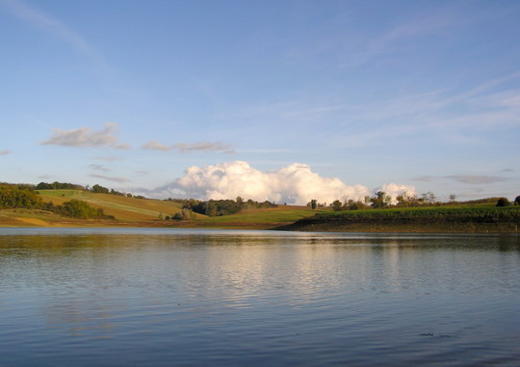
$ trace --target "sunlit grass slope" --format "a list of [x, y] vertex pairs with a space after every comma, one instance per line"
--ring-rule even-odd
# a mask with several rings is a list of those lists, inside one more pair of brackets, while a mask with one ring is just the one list
[[37, 209], [31, 209], [18, 208], [14, 209], [0, 209], [0, 227], [65, 227], [88, 226], [109, 226], [111, 221], [94, 219], [95, 220], [64, 217], [49, 211]]
[[203, 226], [228, 227], [234, 227], [238, 228], [242, 227], [271, 228], [281, 225], [292, 223], [298, 220], [315, 214], [319, 212], [327, 212], [331, 210], [313, 210], [309, 208], [301, 206], [282, 206], [274, 208], [247, 209], [235, 214], [222, 216], [208, 217], [199, 218], [196, 222], [197, 224]]
[[167, 216], [177, 213], [180, 209], [179, 204], [171, 201], [165, 201], [149, 199], [139, 199], [109, 194], [95, 193], [78, 190], [38, 190], [39, 193], [44, 201], [50, 201], [56, 204], [61, 204], [66, 201], [73, 199], [84, 201], [95, 207], [104, 209], [105, 214], [114, 216], [117, 220], [126, 221], [146, 221], [158, 219], [160, 215]]

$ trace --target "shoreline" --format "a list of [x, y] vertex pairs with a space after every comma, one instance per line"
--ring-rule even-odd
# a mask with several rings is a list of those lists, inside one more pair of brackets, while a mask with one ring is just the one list
[[120, 228], [137, 229], [179, 229], [234, 230], [263, 230], [276, 231], [299, 232], [362, 233], [406, 233], [415, 234], [420, 233], [437, 234], [505, 234], [516, 235], [520, 234], [517, 227], [513, 227], [515, 224], [485, 225], [480, 224], [472, 226], [452, 226], [436, 225], [422, 226], [400, 225], [380, 225], [358, 224], [339, 225], [321, 224], [316, 224], [302, 225], [297, 223], [293, 223], [280, 226], [253, 225], [249, 224], [245, 225], [193, 225], [193, 223], [186, 225], [166, 225], [143, 223], [98, 223], [94, 224], [80, 223], [69, 223], [71, 224], [41, 225], [27, 225], [0, 224], [0, 233], [2, 229], [36, 229], [40, 228], [65, 229], [90, 229], [116, 229]]

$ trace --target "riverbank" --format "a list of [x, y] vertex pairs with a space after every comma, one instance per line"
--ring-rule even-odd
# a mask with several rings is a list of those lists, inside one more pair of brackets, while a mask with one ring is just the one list
[[0, 227], [108, 227], [181, 228], [238, 229], [337, 232], [394, 232], [427, 233], [439, 232], [452, 233], [517, 233], [520, 226], [520, 207], [497, 208], [489, 207], [431, 207], [353, 210], [336, 212], [329, 210], [314, 210], [303, 207], [284, 207], [261, 209], [244, 210], [236, 214], [212, 217], [200, 216], [191, 220], [166, 220], [157, 218], [145, 220], [97, 219], [81, 219], [64, 217], [42, 210], [18, 209], [8, 209], [0, 210]]
[[520, 207], [508, 207], [504, 208], [488, 207], [420, 207], [418, 208], [397, 208], [393, 209], [346, 211], [327, 213], [319, 213], [313, 216], [302, 219], [288, 225], [278, 227], [279, 230], [302, 231], [358, 232], [419, 232], [424, 233], [443, 232], [466, 233], [517, 233], [520, 226]]

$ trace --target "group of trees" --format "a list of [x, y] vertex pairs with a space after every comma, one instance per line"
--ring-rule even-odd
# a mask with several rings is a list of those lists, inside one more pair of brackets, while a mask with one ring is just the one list
[[65, 202], [61, 205], [55, 205], [50, 202], [42, 204], [42, 209], [45, 210], [51, 211], [62, 216], [83, 219], [114, 219], [114, 217], [105, 214], [102, 208], [95, 208], [91, 206], [87, 203], [83, 201], [73, 199], [69, 201]]
[[181, 210], [171, 215], [164, 216], [161, 214], [158, 219], [171, 220], [191, 220], [195, 215], [195, 213], [211, 216], [220, 216], [238, 213], [241, 209], [256, 208], [270, 208], [277, 207], [277, 205], [268, 201], [260, 202], [249, 199], [247, 201], [238, 196], [235, 200], [207, 200], [207, 201], [192, 199], [177, 199], [169, 198], [164, 200], [175, 202], [181, 205]]
[[[436, 204], [437, 203], [435, 195], [430, 192], [423, 194], [419, 197], [402, 195], [396, 196], [394, 204], [390, 195], [382, 191], [377, 191], [372, 197], [368, 196], [364, 197], [364, 199], [355, 201], [351, 199], [343, 201], [337, 200], [333, 201], [329, 206], [335, 211], [346, 210], [354, 210], [374, 208], [377, 209], [393, 207], [411, 207]], [[316, 201], [318, 200], [313, 199], [306, 205], [313, 209], [323, 207], [327, 207], [326, 203], [321, 204]]]
[[32, 187], [37, 190], [79, 190], [88, 191], [94, 193], [99, 193], [123, 196], [131, 198], [145, 199], [145, 197], [140, 195], [134, 195], [130, 193], [125, 193], [117, 191], [113, 189], [108, 188], [98, 184], [93, 185], [92, 187], [88, 186], [84, 186], [76, 184], [59, 182], [56, 181], [52, 183], [41, 182], [35, 186], [31, 185], [26, 185]]
[[105, 187], [98, 184], [96, 184], [91, 187], [87, 186], [85, 190], [95, 193], [101, 193], [114, 195], [126, 197], [130, 198], [145, 199], [146, 199], [144, 196], [140, 195], [134, 195], [130, 193], [125, 193], [117, 191], [116, 190]]
[[165, 216], [163, 219], [161, 214], [159, 218], [159, 219], [170, 220], [178, 220], [176, 221], [183, 220], [189, 220], [193, 218], [194, 216], [193, 212], [189, 209], [184, 208], [170, 216]]
[[234, 200], [212, 200], [204, 201], [192, 199], [184, 200], [182, 203], [182, 208], [193, 211], [193, 212], [210, 216], [219, 216], [233, 214], [238, 212], [243, 209], [252, 208], [269, 208], [276, 207], [277, 205], [268, 201], [260, 202], [254, 201], [250, 199], [246, 201], [240, 197], [238, 197]]
[[[329, 207], [336, 211], [347, 210], [353, 210], [374, 208], [376, 209], [396, 207], [410, 207], [429, 206], [452, 205], [455, 203], [456, 195], [449, 195], [449, 202], [441, 202], [437, 201], [436, 197], [433, 193], [429, 192], [423, 194], [419, 197], [401, 195], [396, 197], [393, 203], [392, 198], [383, 191], [378, 191], [371, 197], [368, 196], [359, 201], [349, 200], [344, 201], [336, 200], [331, 203]], [[495, 198], [497, 207], [501, 207], [513, 205], [520, 205], [520, 196], [517, 196], [512, 203], [506, 198]], [[314, 198], [306, 205], [313, 209], [323, 207], [327, 207], [326, 203], [322, 204], [318, 203]], [[493, 198], [464, 202], [468, 204], [474, 203], [477, 204], [485, 202], [491, 204], [490, 200], [493, 200]]]
[[56, 182], [51, 183], [41, 182], [35, 186], [36, 191], [37, 190], [64, 190], [68, 189], [73, 190], [85, 190], [85, 186], [69, 183], [65, 183], [54, 181]]
[[26, 185], [22, 185], [0, 184], [0, 209], [11, 208], [22, 208], [35, 209], [40, 208], [43, 203], [41, 199], [32, 187]]
[[515, 205], [515, 206], [520, 205], [520, 195], [518, 196], [517, 196], [513, 202], [510, 202], [507, 198], [503, 197], [498, 199], [496, 205], [498, 207], [504, 207], [508, 206]]
[[102, 209], [91, 207], [88, 203], [77, 200], [70, 200], [60, 205], [56, 205], [50, 202], [44, 202], [34, 189], [34, 186], [22, 185], [18, 185], [0, 184], [0, 209], [12, 209], [16, 208], [33, 209], [38, 209], [50, 211], [63, 216], [85, 219], [94, 218], [113, 219], [113, 217], [105, 215]]

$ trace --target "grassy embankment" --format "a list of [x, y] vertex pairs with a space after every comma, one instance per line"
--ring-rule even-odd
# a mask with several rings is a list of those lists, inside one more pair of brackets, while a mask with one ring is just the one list
[[53, 213], [42, 210], [20, 209], [6, 209], [0, 210], [0, 226], [38, 226], [59, 227], [82, 226], [122, 226], [145, 227], [175, 227], [198, 228], [232, 228], [255, 229], [267, 229], [289, 224], [299, 219], [315, 214], [317, 212], [305, 207], [291, 206], [283, 206], [275, 208], [248, 209], [232, 215], [212, 217], [195, 213], [190, 221], [159, 220], [160, 216], [171, 216], [181, 210], [179, 202], [131, 198], [109, 194], [95, 193], [79, 190], [39, 190], [38, 192], [43, 201], [59, 205], [72, 199], [84, 201], [93, 207], [103, 209], [105, 214], [114, 216], [116, 220], [66, 218]]
[[67, 218], [44, 210], [18, 209], [0, 209], [0, 226], [47, 226], [51, 227], [84, 226], [180, 227], [193, 228], [231, 228], [254, 229], [276, 229], [312, 231], [409, 232], [517, 232], [520, 224], [520, 207], [495, 208], [494, 201], [467, 203], [428, 207], [355, 210], [334, 212], [328, 208], [315, 210], [299, 206], [281, 206], [274, 208], [247, 209], [232, 215], [210, 217], [195, 213], [193, 219], [186, 221], [160, 220], [160, 216], [169, 216], [181, 210], [179, 202], [131, 198], [122, 196], [77, 190], [40, 190], [39, 193], [43, 201], [50, 201], [58, 205], [72, 199], [82, 200], [94, 207], [103, 209], [106, 214], [114, 216], [116, 220], [100, 219], [83, 219]]
[[15, 209], [6, 209], [0, 210], [0, 226], [114, 226], [149, 226], [160, 225], [159, 215], [170, 215], [180, 210], [178, 203], [156, 200], [147, 200], [107, 194], [94, 193], [80, 190], [38, 190], [39, 195], [44, 202], [51, 202], [57, 206], [67, 201], [74, 199], [83, 201], [94, 207], [103, 209], [106, 214], [114, 216], [115, 220], [94, 219], [90, 220], [70, 218], [63, 217], [43, 210]]
[[[247, 209], [243, 210], [238, 213], [230, 215], [209, 217], [207, 216], [202, 216], [196, 220], [188, 222], [185, 226], [194, 227], [232, 228], [239, 229], [271, 229], [290, 224], [300, 219], [313, 215], [318, 211], [302, 206], [280, 206], [275, 208], [269, 208]], [[330, 209], [320, 210], [318, 212], [328, 212]]]
[[492, 232], [517, 233], [520, 226], [520, 207], [504, 207], [500, 208], [484, 204], [474, 204], [470, 206], [463, 205], [381, 209], [374, 209], [320, 213], [316, 215], [299, 220], [292, 224], [278, 228], [285, 230], [312, 231], [378, 232]]

